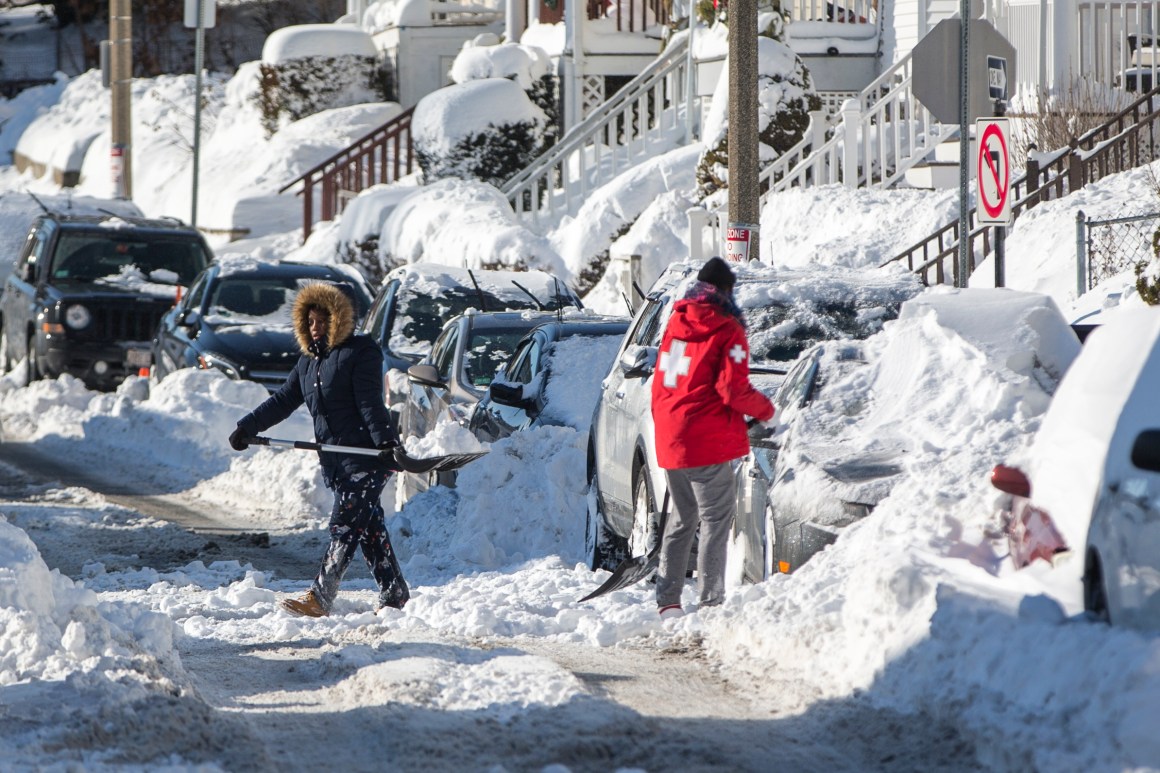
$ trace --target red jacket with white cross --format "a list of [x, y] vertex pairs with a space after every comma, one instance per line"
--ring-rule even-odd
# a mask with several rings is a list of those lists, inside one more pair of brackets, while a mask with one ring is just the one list
[[684, 299], [676, 302], [663, 337], [651, 386], [651, 404], [654, 422], [657, 460], [663, 469], [680, 469], [720, 463], [744, 456], [749, 452], [746, 415], [765, 422], [773, 417], [774, 407], [768, 398], [753, 387], [749, 380], [749, 350], [745, 331], [739, 321], [710, 303]]

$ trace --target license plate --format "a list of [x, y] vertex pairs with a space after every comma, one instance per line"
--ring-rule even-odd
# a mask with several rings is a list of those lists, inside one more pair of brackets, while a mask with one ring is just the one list
[[151, 354], [150, 350], [142, 349], [128, 349], [126, 355], [126, 363], [131, 368], [142, 368], [151, 366]]

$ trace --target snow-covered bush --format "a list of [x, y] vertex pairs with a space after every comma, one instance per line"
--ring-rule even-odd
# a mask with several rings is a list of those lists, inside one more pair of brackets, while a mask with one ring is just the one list
[[389, 77], [369, 34], [347, 25], [301, 25], [277, 30], [267, 38], [260, 67], [260, 88], [254, 97], [262, 115], [262, 124], [268, 137], [287, 124], [324, 110], [377, 101], [387, 101]]
[[553, 144], [558, 135], [559, 119], [559, 89], [558, 80], [551, 67], [549, 55], [540, 47], [513, 43], [489, 44], [483, 35], [478, 42], [468, 41], [454, 61], [450, 73], [453, 82], [460, 84], [475, 80], [494, 78], [507, 78], [519, 84], [531, 101], [545, 113], [548, 122], [545, 131], [546, 144]]
[[544, 111], [533, 103], [517, 82], [504, 78], [489, 78], [451, 85], [426, 96], [416, 105], [411, 128], [416, 159], [427, 183], [447, 178], [482, 181], [498, 186], [522, 169], [541, 152], [545, 144], [545, 131], [548, 121]]
[[[784, 41], [784, 18], [778, 13], [762, 14], [758, 47], [758, 122], [759, 154], [763, 164], [769, 163], [791, 148], [800, 140], [808, 127], [810, 111], [820, 109], [821, 102], [802, 61]], [[711, 114], [706, 122], [705, 135], [706, 151], [698, 167], [697, 180], [700, 193], [706, 196], [728, 186], [728, 82], [722, 77], [712, 101]]]

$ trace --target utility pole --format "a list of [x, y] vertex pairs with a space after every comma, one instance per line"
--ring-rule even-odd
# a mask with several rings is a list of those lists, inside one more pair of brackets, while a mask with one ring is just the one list
[[730, 0], [728, 7], [729, 92], [728, 155], [729, 195], [726, 257], [741, 262], [759, 259], [758, 229], [760, 221], [758, 115], [757, 90], [758, 57], [757, 34], [757, 0]]
[[114, 198], [132, 199], [131, 83], [132, 77], [132, 27], [131, 0], [110, 0], [109, 45], [111, 106], [111, 172]]

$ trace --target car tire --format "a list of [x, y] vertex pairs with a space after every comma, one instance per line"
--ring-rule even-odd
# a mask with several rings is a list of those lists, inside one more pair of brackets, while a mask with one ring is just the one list
[[638, 472], [633, 489], [633, 521], [632, 530], [627, 540], [627, 557], [634, 557], [647, 554], [657, 545], [663, 525], [658, 522], [662, 514], [658, 514], [652, 489], [651, 480], [647, 466], [642, 466]]
[[604, 515], [602, 500], [594, 471], [590, 476], [587, 497], [585, 543], [585, 562], [591, 570], [603, 569], [612, 570], [627, 557], [627, 541], [613, 534], [608, 530]]
[[1106, 589], [1101, 562], [1098, 555], [1095, 551], [1089, 551], [1085, 564], [1085, 569], [1083, 577], [1084, 610], [1090, 618], [1099, 622], [1110, 623], [1110, 618], [1107, 599]]

